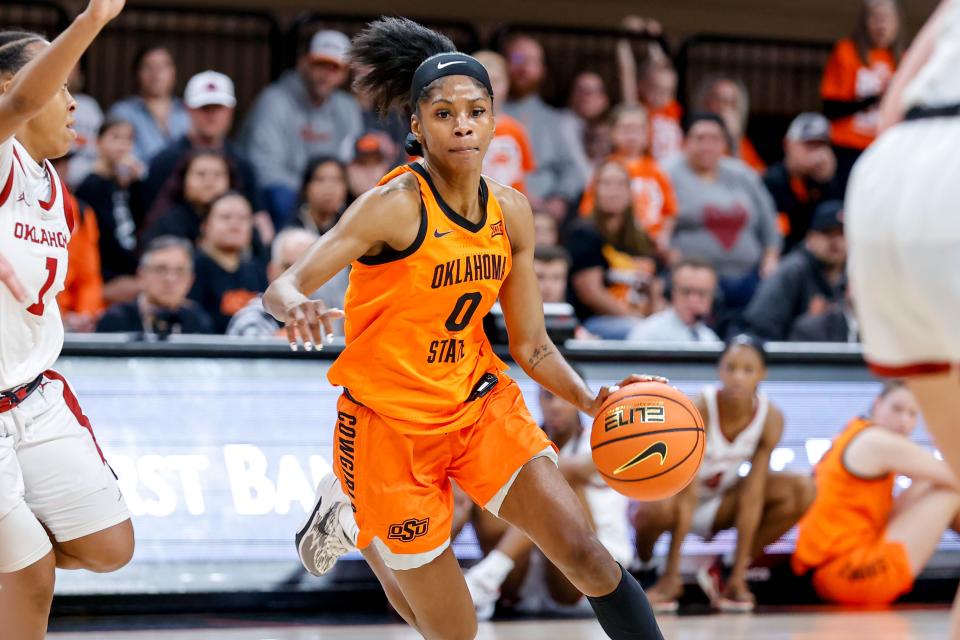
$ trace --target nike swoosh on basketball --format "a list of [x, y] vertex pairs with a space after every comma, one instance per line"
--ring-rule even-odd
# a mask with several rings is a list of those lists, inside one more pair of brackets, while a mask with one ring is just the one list
[[435, 238], [441, 238], [451, 233], [453, 232], [451, 231], [440, 232], [440, 231], [435, 229], [434, 234]]
[[436, 69], [441, 70], [449, 66], [459, 64], [464, 64], [467, 62], [463, 60], [457, 60], [459, 61], [439, 62]]
[[660, 466], [664, 464], [667, 453], [667, 444], [663, 441], [657, 441], [649, 446], [642, 452], [615, 470], [612, 474], [618, 475], [632, 468], [647, 459], [655, 455], [660, 455]]

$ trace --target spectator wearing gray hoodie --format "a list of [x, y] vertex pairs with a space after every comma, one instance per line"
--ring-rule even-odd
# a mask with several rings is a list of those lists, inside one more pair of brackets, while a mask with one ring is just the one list
[[543, 47], [534, 39], [525, 35], [513, 35], [507, 41], [504, 48], [510, 82], [510, 98], [503, 106], [504, 112], [521, 123], [528, 133], [532, 145], [537, 167], [526, 179], [527, 193], [534, 210], [549, 211], [559, 222], [563, 221], [571, 202], [578, 201], [586, 183], [588, 162], [582, 143], [571, 121], [541, 98], [539, 91], [546, 74]]
[[320, 155], [332, 155], [348, 162], [352, 142], [362, 131], [362, 111], [356, 99], [340, 88], [347, 81], [349, 38], [338, 31], [319, 31], [313, 37], [308, 51], [300, 57], [296, 69], [287, 71], [258, 97], [241, 133], [241, 142], [254, 165], [263, 188], [267, 206], [278, 228], [283, 226], [296, 205], [300, 178], [310, 158]]

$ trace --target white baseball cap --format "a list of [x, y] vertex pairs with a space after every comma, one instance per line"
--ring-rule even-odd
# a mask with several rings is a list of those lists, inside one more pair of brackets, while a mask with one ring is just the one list
[[184, 96], [184, 102], [188, 108], [196, 109], [212, 105], [218, 105], [232, 108], [236, 106], [234, 83], [227, 75], [214, 71], [207, 70], [193, 76], [186, 85]]
[[346, 66], [350, 45], [349, 37], [340, 32], [332, 30], [320, 30], [312, 37], [308, 54], [312, 60], [329, 62], [342, 66]]

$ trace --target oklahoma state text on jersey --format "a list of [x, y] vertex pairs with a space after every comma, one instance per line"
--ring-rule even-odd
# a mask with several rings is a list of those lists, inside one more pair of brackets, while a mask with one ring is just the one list
[[482, 179], [480, 190], [483, 218], [474, 224], [454, 211], [441, 199], [424, 167], [415, 163], [395, 169], [381, 180], [381, 186], [405, 172], [412, 172], [419, 182], [422, 205], [420, 231], [414, 244], [404, 252], [388, 251], [378, 256], [362, 258], [354, 263], [345, 300], [346, 348], [328, 372], [330, 383], [345, 387], [353, 398], [375, 411], [394, 428], [407, 433], [434, 434], [453, 431], [475, 423], [484, 402], [466, 402], [471, 390], [485, 372], [506, 370], [506, 365], [494, 354], [481, 322], [497, 299], [499, 291], [512, 266], [512, 252], [501, 207]]

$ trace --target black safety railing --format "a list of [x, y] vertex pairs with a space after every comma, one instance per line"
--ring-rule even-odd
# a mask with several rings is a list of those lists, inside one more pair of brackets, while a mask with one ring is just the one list
[[490, 37], [490, 47], [502, 52], [510, 37], [519, 34], [528, 35], [538, 41], [543, 48], [547, 67], [545, 82], [541, 92], [546, 101], [557, 106], [565, 106], [575, 77], [582, 71], [588, 70], [601, 75], [613, 105], [622, 99], [616, 53], [618, 44], [624, 40], [630, 43], [637, 63], [642, 63], [649, 54], [648, 50], [651, 43], [657, 43], [665, 53], [670, 51], [664, 38], [613, 29], [600, 29], [515, 23], [500, 26]]
[[[121, 357], [169, 357], [186, 358], [209, 357], [327, 360], [337, 357], [343, 349], [343, 338], [339, 338], [319, 352], [292, 351], [284, 338], [244, 338], [208, 335], [173, 335], [163, 340], [131, 333], [127, 334], [67, 334], [63, 350], [64, 356]], [[568, 340], [560, 348], [566, 357], [576, 362], [621, 363], [711, 364], [716, 362], [723, 348], [721, 344], [665, 344], [602, 340]], [[770, 365], [814, 365], [865, 368], [861, 347], [857, 344], [813, 343], [768, 343], [765, 347]], [[512, 361], [507, 345], [494, 345], [494, 349], [501, 358]]]
[[96, 96], [103, 106], [135, 92], [136, 83], [133, 65], [138, 52], [149, 46], [162, 45], [171, 51], [177, 64], [178, 82], [177, 90], [180, 95], [187, 80], [197, 72], [209, 69], [220, 71], [231, 77], [235, 83], [239, 112], [246, 110], [258, 94], [279, 73], [277, 51], [283, 46], [280, 28], [271, 13], [230, 9], [184, 7], [158, 4], [154, 5], [128, 5], [124, 12], [99, 37], [87, 55], [88, 83], [87, 92]]

